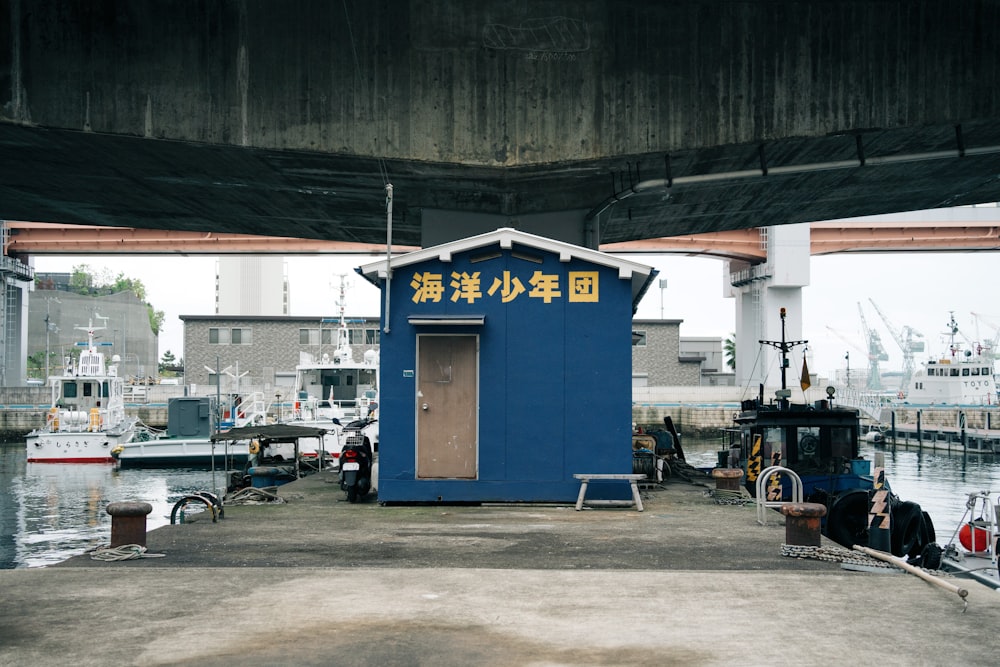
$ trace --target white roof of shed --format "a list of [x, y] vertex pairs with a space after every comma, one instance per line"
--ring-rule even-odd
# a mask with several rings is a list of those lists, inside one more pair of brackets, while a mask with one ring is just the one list
[[450, 262], [453, 255], [467, 251], [495, 246], [505, 250], [513, 249], [514, 244], [549, 252], [558, 255], [561, 263], [577, 259], [616, 269], [620, 279], [632, 281], [633, 311], [657, 273], [653, 267], [623, 259], [598, 251], [509, 228], [501, 228], [494, 231], [391, 257], [389, 261], [383, 260], [363, 265], [357, 268], [357, 272], [378, 287], [388, 275], [388, 266], [394, 271], [407, 266], [430, 260]]

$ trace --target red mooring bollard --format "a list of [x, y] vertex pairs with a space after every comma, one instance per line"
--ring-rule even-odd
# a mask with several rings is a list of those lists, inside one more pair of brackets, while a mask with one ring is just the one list
[[825, 505], [817, 503], [785, 503], [780, 506], [781, 513], [786, 517], [786, 543], [790, 545], [805, 546], [821, 546], [821, 519], [826, 513]]
[[152, 511], [152, 507], [149, 503], [141, 502], [113, 502], [108, 505], [106, 511], [112, 517], [111, 538], [110, 547], [114, 548], [122, 545], [135, 544], [146, 547], [146, 516]]

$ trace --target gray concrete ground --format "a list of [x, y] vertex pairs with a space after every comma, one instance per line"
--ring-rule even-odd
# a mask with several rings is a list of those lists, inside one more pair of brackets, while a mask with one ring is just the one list
[[950, 578], [969, 589], [967, 612], [958, 596], [909, 574], [844, 570], [838, 563], [781, 556], [784, 517], [769, 511], [767, 526], [757, 524], [755, 508], [716, 504], [704, 487], [676, 480], [644, 494], [645, 511], [544, 506], [380, 506], [372, 499], [352, 505], [325, 473], [281, 487], [284, 504], [226, 507], [225, 519], [162, 527], [147, 534], [148, 553], [164, 556], [106, 563], [82, 555], [47, 569], [0, 571], [0, 665], [423, 665], [835, 665], [877, 662], [884, 665], [996, 664], [995, 637], [1000, 624], [1000, 592]]

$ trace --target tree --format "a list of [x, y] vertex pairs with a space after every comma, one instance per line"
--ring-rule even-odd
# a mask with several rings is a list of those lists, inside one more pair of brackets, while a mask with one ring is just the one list
[[726, 362], [726, 366], [735, 372], [736, 362], [736, 348], [735, 333], [733, 333], [724, 341], [724, 350]]
[[72, 292], [83, 295], [91, 295], [94, 281], [94, 277], [90, 266], [86, 264], [81, 264], [73, 267], [69, 283]]
[[116, 276], [112, 277], [106, 268], [101, 275], [96, 275], [91, 267], [85, 263], [73, 267], [69, 283], [71, 292], [87, 296], [105, 296], [126, 291], [131, 292], [141, 301], [146, 303], [148, 311], [149, 324], [154, 335], [159, 335], [165, 315], [163, 311], [156, 310], [146, 299], [146, 288], [141, 280], [127, 277], [121, 273]]
[[148, 315], [151, 328], [154, 334], [159, 335], [165, 316], [164, 311], [155, 310], [152, 305], [147, 302]]
[[[45, 365], [45, 351], [41, 350], [32, 354], [27, 357], [27, 375], [29, 378], [44, 379]], [[50, 359], [54, 354], [50, 352]]]
[[115, 293], [127, 291], [131, 291], [140, 301], [146, 301], [146, 289], [141, 280], [129, 278], [126, 278], [123, 274], [119, 273], [115, 278], [108, 286], [110, 293]]
[[174, 354], [169, 349], [163, 354], [158, 367], [159, 372], [161, 376], [174, 377], [183, 371], [183, 360], [176, 359]]

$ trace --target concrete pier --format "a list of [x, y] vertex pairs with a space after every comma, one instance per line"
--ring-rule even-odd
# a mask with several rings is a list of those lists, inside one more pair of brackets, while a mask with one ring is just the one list
[[651, 665], [833, 665], [878, 663], [882, 665], [994, 664], [982, 628], [1000, 627], [1000, 594], [970, 581], [967, 613], [958, 597], [911, 574], [846, 571], [838, 563], [781, 556], [786, 529], [780, 512], [761, 527], [753, 505], [720, 505], [707, 495], [713, 480], [692, 484], [671, 478], [662, 489], [644, 491], [645, 511], [599, 508], [575, 512], [572, 506], [379, 506], [374, 499], [348, 504], [333, 475], [319, 474], [279, 487], [284, 504], [226, 506], [226, 518], [162, 527], [147, 533], [148, 551], [163, 557], [103, 563], [83, 554], [51, 568], [0, 571], [6, 625], [0, 639], [0, 665], [309, 665]]

